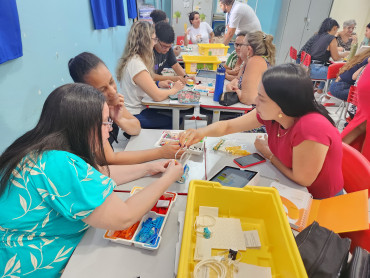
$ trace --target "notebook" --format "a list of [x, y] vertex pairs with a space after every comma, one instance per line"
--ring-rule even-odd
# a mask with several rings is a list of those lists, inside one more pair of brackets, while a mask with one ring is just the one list
[[368, 216], [368, 195], [367, 190], [359, 191], [342, 195], [321, 200], [313, 199], [311, 194], [307, 192], [292, 188], [276, 182], [272, 182], [271, 186], [278, 190], [291, 227], [299, 232], [316, 220], [320, 225], [337, 233], [356, 231], [369, 229]]

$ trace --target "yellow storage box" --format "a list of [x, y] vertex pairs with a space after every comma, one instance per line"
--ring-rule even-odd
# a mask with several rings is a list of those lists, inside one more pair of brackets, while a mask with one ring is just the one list
[[225, 46], [224, 44], [220, 43], [211, 43], [209, 44], [198, 44], [198, 51], [200, 55], [209, 56], [213, 55], [220, 56], [226, 56], [229, 48], [229, 46]]
[[183, 59], [185, 66], [185, 70], [187, 74], [196, 74], [199, 69], [211, 70], [215, 70], [217, 69], [217, 65], [221, 63], [217, 56], [199, 56], [183, 55]]
[[[222, 186], [219, 183], [199, 180], [194, 180], [190, 182], [181, 249], [178, 272], [178, 278], [192, 277], [194, 268], [197, 262], [193, 260], [196, 241], [196, 234], [194, 230], [194, 222], [199, 213], [199, 206], [219, 207], [219, 217], [231, 217], [240, 219], [243, 231], [254, 230], [258, 230], [261, 243], [261, 248], [257, 249], [248, 249], [242, 252], [241, 262], [266, 267], [271, 267], [272, 277], [279, 278], [300, 277], [307, 277], [306, 271], [290, 227], [279, 195], [277, 190], [273, 188], [250, 186], [243, 188], [235, 188]], [[212, 256], [216, 255], [222, 250], [212, 249]]]

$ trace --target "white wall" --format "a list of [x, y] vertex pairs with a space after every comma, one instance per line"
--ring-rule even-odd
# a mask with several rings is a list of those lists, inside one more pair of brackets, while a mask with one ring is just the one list
[[370, 21], [370, 4], [369, 0], [351, 0], [353, 1], [345, 0], [334, 0], [332, 8], [330, 15], [333, 19], [337, 20], [342, 30], [344, 20], [345, 21], [351, 19], [355, 19], [357, 23], [356, 29], [355, 31], [358, 35], [359, 41], [363, 41], [365, 31], [365, 27]]

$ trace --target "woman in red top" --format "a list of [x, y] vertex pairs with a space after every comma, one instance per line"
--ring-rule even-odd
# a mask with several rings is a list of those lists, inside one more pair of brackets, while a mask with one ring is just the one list
[[300, 65], [286, 64], [269, 69], [263, 74], [262, 81], [259, 85], [256, 101], [256, 109], [241, 117], [226, 121], [221, 121], [203, 128], [183, 132], [180, 137], [180, 144], [190, 145], [201, 140], [204, 136], [222, 136], [227, 134], [249, 130], [265, 125], [268, 136], [259, 136], [255, 142], [256, 149], [286, 176], [295, 182], [307, 188], [314, 198], [327, 198], [343, 193], [343, 178], [341, 165], [342, 161], [342, 145], [340, 135], [328, 113], [323, 106], [315, 101], [311, 79]]
[[370, 134], [365, 131], [370, 130], [370, 122], [369, 124], [370, 116], [370, 66], [367, 65], [362, 74], [359, 80], [357, 85], [358, 99], [358, 103], [357, 110], [355, 116], [352, 121], [350, 121], [346, 128], [343, 131], [341, 135], [343, 142], [349, 144], [358, 150], [370, 161]]

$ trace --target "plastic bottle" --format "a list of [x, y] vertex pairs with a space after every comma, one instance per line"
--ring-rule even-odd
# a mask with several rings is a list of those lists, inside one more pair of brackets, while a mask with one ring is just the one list
[[224, 82], [225, 78], [225, 68], [220, 64], [217, 69], [216, 76], [216, 80], [214, 94], [213, 100], [219, 102], [221, 94], [223, 93]]

